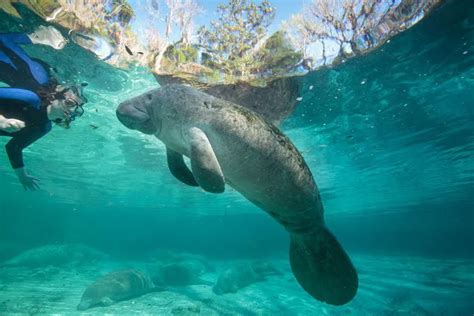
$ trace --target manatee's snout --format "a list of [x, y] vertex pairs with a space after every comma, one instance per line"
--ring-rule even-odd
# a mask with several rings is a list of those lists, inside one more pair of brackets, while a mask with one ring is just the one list
[[77, 310], [79, 311], [83, 311], [89, 309], [91, 306], [90, 302], [86, 301], [81, 301], [79, 305], [78, 303]]
[[216, 285], [214, 285], [212, 289], [213, 293], [217, 295], [221, 295], [224, 294], [222, 289]]
[[116, 114], [119, 121], [128, 128], [141, 131], [146, 134], [153, 134], [157, 132], [157, 127], [155, 125], [146, 108], [135, 102], [131, 101], [125, 101], [120, 104], [116, 110]]
[[125, 101], [119, 105], [116, 111], [117, 117], [121, 123], [125, 125], [126, 127], [135, 129], [145, 122], [150, 119], [149, 114], [143, 109], [133, 103], [129, 101]]

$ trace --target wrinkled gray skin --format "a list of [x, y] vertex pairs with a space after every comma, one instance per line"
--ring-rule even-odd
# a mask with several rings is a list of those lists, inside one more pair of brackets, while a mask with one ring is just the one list
[[[205, 93], [224, 100], [237, 104], [257, 113], [262, 117], [278, 126], [283, 121], [293, 113], [298, 103], [297, 98], [301, 96], [302, 81], [300, 77], [279, 78], [267, 83], [266, 87], [256, 87], [244, 82], [232, 84], [208, 85], [195, 85], [197, 89]], [[161, 75], [153, 74], [160, 86], [175, 84], [193, 84], [193, 82], [188, 82], [184, 79], [167, 75]]]
[[82, 311], [93, 307], [102, 306], [108, 306], [117, 302], [133, 298], [150, 292], [163, 290], [162, 288], [156, 287], [146, 274], [137, 270], [123, 270], [110, 273], [100, 278], [95, 282], [86, 288], [77, 307], [77, 310]]
[[282, 275], [279, 271], [269, 264], [262, 262], [253, 262], [251, 263], [244, 263], [235, 265], [226, 269], [221, 272], [213, 288], [213, 292], [218, 295], [229, 293], [234, 293], [243, 288], [257, 282], [265, 280], [265, 277], [272, 275]]
[[183, 286], [195, 284], [207, 284], [209, 283], [199, 278], [206, 270], [205, 266], [197, 260], [188, 260], [186, 261], [165, 263], [155, 267], [149, 267], [151, 277], [154, 283], [161, 286]]
[[54, 266], [59, 266], [73, 264], [85, 264], [95, 260], [104, 259], [107, 255], [97, 250], [82, 244], [53, 244], [51, 245], [46, 245], [35, 248], [29, 249], [12, 258], [1, 264], [1, 266], [19, 266], [35, 268], [35, 267]]
[[[317, 299], [335, 305], [342, 305], [351, 300], [357, 291], [358, 283], [357, 274], [349, 258], [335, 238], [325, 226], [323, 218], [323, 208], [317, 187], [311, 173], [302, 156], [288, 138], [273, 125], [251, 111], [235, 104], [211, 96], [188, 86], [178, 85], [167, 85], [121, 103], [116, 112], [119, 121], [130, 129], [135, 129], [147, 134], [153, 134], [166, 145], [169, 170], [176, 178], [189, 185], [198, 186], [209, 192], [220, 193], [224, 191], [226, 182], [253, 203], [265, 211], [285, 227], [291, 236], [290, 253], [290, 262], [295, 277], [306, 291]], [[187, 168], [183, 160], [183, 155], [191, 159], [191, 171]]]

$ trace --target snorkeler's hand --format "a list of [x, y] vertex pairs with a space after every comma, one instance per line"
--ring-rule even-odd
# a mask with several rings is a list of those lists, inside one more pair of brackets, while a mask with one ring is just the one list
[[28, 175], [24, 167], [20, 168], [14, 169], [17, 176], [20, 182], [23, 186], [25, 190], [34, 191], [39, 189], [39, 182], [40, 180], [35, 177]]
[[0, 119], [0, 130], [10, 133], [16, 132], [24, 128], [25, 127], [25, 123], [23, 121], [15, 119]]
[[28, 35], [28, 36], [33, 44], [40, 44], [47, 45], [55, 49], [62, 49], [66, 45], [67, 41], [58, 30], [51, 26], [46, 27], [44, 26], [39, 26], [34, 32]]

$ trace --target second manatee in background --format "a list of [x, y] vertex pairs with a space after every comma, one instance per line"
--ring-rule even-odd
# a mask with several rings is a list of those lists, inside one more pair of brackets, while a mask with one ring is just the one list
[[263, 262], [252, 262], [248, 263], [242, 263], [234, 265], [222, 271], [219, 276], [213, 288], [213, 293], [218, 294], [235, 293], [240, 289], [260, 281], [264, 281], [267, 276], [274, 275], [282, 275], [279, 271], [270, 264]]
[[137, 270], [123, 270], [110, 273], [100, 278], [95, 282], [86, 288], [78, 305], [77, 310], [82, 311], [97, 306], [108, 306], [113, 304], [116, 302], [134, 298], [153, 291], [162, 291], [163, 288], [155, 286], [147, 274]]

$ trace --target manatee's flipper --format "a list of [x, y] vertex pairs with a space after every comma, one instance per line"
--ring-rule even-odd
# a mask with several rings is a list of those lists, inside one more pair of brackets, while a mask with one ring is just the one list
[[188, 168], [184, 161], [183, 156], [167, 147], [166, 149], [167, 155], [167, 159], [168, 167], [173, 176], [177, 179], [186, 184], [190, 186], [199, 186], [194, 177], [192, 173]]
[[105, 297], [100, 301], [100, 305], [103, 306], [109, 306], [114, 304], [116, 302], [109, 297]]
[[290, 255], [290, 261], [292, 270], [297, 280], [304, 289], [312, 296], [318, 300], [334, 305], [342, 305], [349, 302], [356, 294], [358, 287], [358, 275], [348, 256], [334, 236], [326, 227], [322, 226], [315, 231], [309, 234], [291, 234]]
[[220, 193], [224, 192], [225, 186], [224, 177], [212, 147], [207, 137], [203, 131], [197, 128], [191, 128], [189, 132], [191, 148], [191, 153], [190, 155], [192, 172], [197, 183], [206, 191], [213, 193]]

